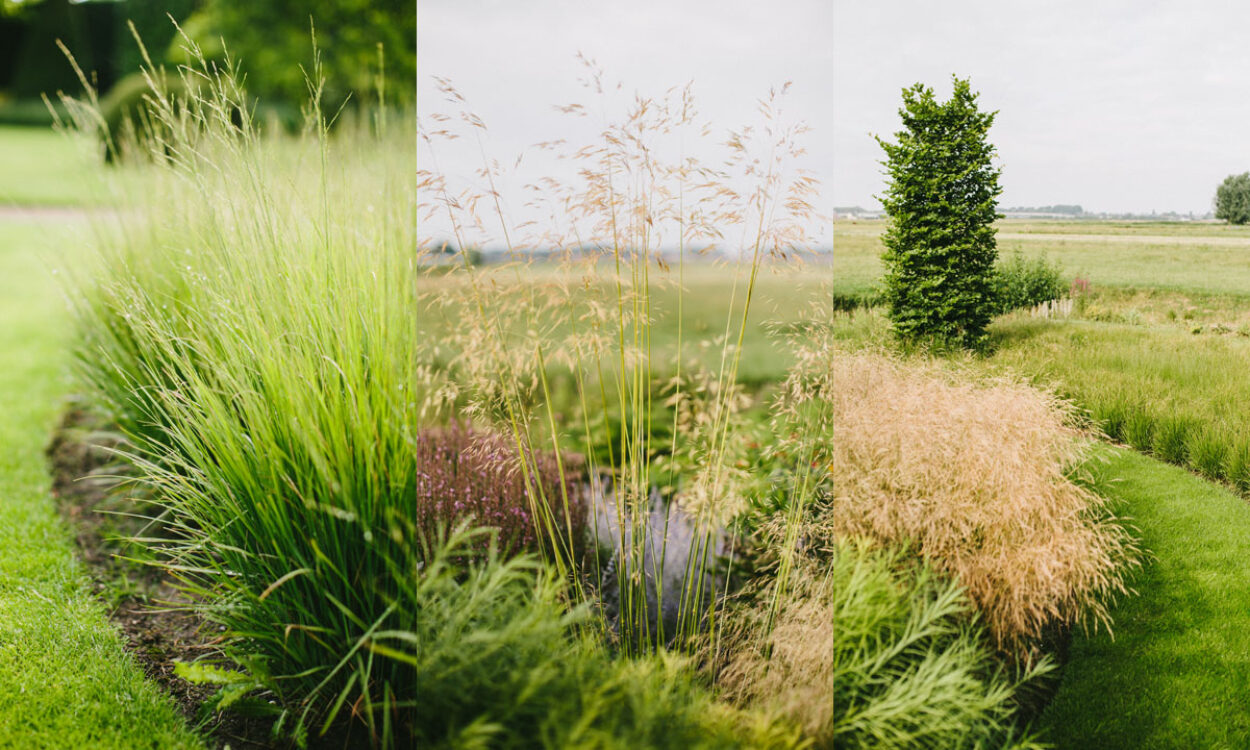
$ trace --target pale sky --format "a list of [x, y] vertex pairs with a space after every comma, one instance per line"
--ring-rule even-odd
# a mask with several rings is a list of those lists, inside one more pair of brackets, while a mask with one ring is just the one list
[[[418, 114], [423, 117], [445, 107], [431, 76], [450, 78], [490, 129], [485, 147], [490, 157], [508, 164], [531, 144], [569, 136], [578, 125], [552, 108], [584, 97], [578, 82], [585, 72], [575, 57], [579, 51], [596, 60], [610, 82], [622, 82], [625, 95], [661, 96], [668, 88], [692, 82], [701, 121], [711, 123], [715, 141], [723, 141], [730, 129], [758, 120], [755, 103], [771, 89], [792, 81], [785, 108], [790, 121], [802, 121], [813, 130], [803, 138], [808, 150], [803, 165], [825, 184], [819, 206], [826, 215], [832, 206], [833, 156], [834, 4], [827, 0], [418, 0]], [[474, 150], [447, 148], [438, 155], [440, 170], [455, 179], [471, 181], [482, 160]], [[500, 186], [512, 220], [524, 218], [519, 178]], [[535, 172], [533, 162], [542, 157], [530, 151], [522, 168]], [[604, 113], [608, 119], [619, 119], [619, 112]], [[424, 144], [418, 158], [429, 158]]]
[[[491, 128], [487, 148], [491, 156], [508, 162], [532, 143], [567, 136], [569, 123], [551, 108], [579, 97], [577, 51], [596, 59], [627, 91], [652, 96], [692, 80], [703, 117], [722, 133], [751, 120], [756, 101], [771, 87], [793, 80], [787, 112], [811, 126], [806, 165], [824, 182], [823, 204], [874, 207], [883, 184], [874, 133], [889, 137], [897, 128], [901, 88], [920, 81], [947, 95], [951, 74], [970, 77], [984, 108], [1000, 112], [991, 134], [1003, 168], [1001, 206], [1077, 203], [1093, 212], [1209, 212], [1215, 188], [1226, 175], [1250, 170], [1250, 5], [1241, 2], [1104, 0], [902, 2], [894, 0], [418, 0], [419, 107], [427, 112], [439, 103], [430, 75], [450, 77]], [[443, 170], [470, 179], [481, 158], [447, 155]]]
[[1003, 173], [1000, 206], [1080, 204], [1088, 211], [1127, 212], [1209, 212], [1216, 187], [1225, 176], [1250, 170], [1250, 5], [1243, 2], [1119, 0], [1050, 0], [1043, 2], [972, 0], [922, 2], [830, 0], [834, 4], [833, 63], [835, 169], [832, 192], [835, 205], [878, 206], [872, 197], [882, 190], [880, 150], [869, 134], [889, 136], [897, 129], [901, 88], [920, 81], [947, 95], [951, 74], [970, 78], [984, 108], [1000, 111], [990, 137], [998, 149]]

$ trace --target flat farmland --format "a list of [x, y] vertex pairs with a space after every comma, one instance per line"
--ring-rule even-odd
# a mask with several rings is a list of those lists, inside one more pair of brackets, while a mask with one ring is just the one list
[[[1068, 277], [1081, 277], [1095, 285], [1250, 295], [1250, 228], [1202, 222], [1184, 223], [1104, 221], [1030, 221], [1008, 220], [998, 223], [998, 245], [1000, 257], [1018, 252], [1029, 258], [1044, 257], [1058, 264]], [[885, 221], [835, 223], [835, 289], [842, 292], [858, 292], [873, 288], [881, 274], [881, 239]]]

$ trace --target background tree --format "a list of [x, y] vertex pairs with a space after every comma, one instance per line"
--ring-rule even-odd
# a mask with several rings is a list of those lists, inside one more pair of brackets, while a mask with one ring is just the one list
[[1215, 201], [1215, 218], [1239, 225], [1250, 222], [1250, 171], [1239, 175], [1229, 175], [1217, 189]]
[[895, 333], [902, 339], [978, 348], [984, 344], [986, 327], [996, 308], [994, 285], [996, 199], [1001, 191], [998, 182], [1000, 171], [991, 163], [996, 151], [986, 138], [996, 113], [979, 112], [976, 95], [966, 79], [953, 78], [953, 95], [946, 103], [937, 101], [931, 88], [918, 84], [903, 91], [902, 129], [895, 134], [896, 144], [875, 138], [886, 153], [889, 182], [881, 201], [891, 221], [884, 236], [886, 273], [884, 294]]
[[267, 102], [302, 103], [307, 97], [305, 71], [312, 71], [310, 17], [314, 20], [325, 80], [324, 101], [331, 114], [349, 97], [358, 104], [375, 99], [375, 81], [378, 70], [378, 45], [384, 48], [386, 72], [386, 96], [391, 103], [409, 103], [415, 98], [416, 40], [416, 4], [407, 0], [207, 0], [203, 10], [192, 19], [192, 35], [205, 50], [219, 51], [221, 39], [247, 75], [248, 92]]

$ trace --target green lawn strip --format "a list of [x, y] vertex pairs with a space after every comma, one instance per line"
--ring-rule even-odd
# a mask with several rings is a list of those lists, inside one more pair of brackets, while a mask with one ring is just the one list
[[38, 250], [51, 240], [49, 228], [29, 223], [0, 223], [0, 419], [0, 748], [169, 748], [202, 747], [200, 740], [186, 727], [170, 698], [148, 681], [124, 648], [121, 637], [91, 594], [68, 531], [55, 513], [42, 451], [63, 402], [69, 333], [66, 305]]
[[1041, 721], [1058, 748], [1250, 748], [1250, 562], [1250, 504], [1224, 489], [1180, 469], [1124, 449], [1105, 447], [1098, 452], [1107, 463], [1091, 462], [1098, 491], [1117, 502], [1121, 512], [1131, 517], [1151, 558], [1133, 582], [1138, 595], [1123, 599], [1113, 610], [1114, 638], [1102, 630], [1090, 636], [1076, 632], [1058, 693]]
[[90, 140], [84, 137], [71, 138], [46, 127], [0, 126], [0, 206], [51, 207], [93, 206], [108, 202], [99, 159]]

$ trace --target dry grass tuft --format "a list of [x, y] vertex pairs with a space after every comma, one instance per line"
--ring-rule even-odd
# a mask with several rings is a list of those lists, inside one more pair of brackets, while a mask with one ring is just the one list
[[729, 626], [734, 632], [729, 635], [732, 653], [716, 681], [728, 697], [742, 704], [764, 705], [794, 720], [809, 737], [820, 738], [829, 733], [833, 724], [834, 618], [833, 576], [820, 574], [810, 563], [796, 570], [779, 615], [768, 630], [768, 612], [764, 606], [740, 611]]
[[1110, 624], [1108, 605], [1114, 595], [1126, 592], [1124, 573], [1139, 558], [1136, 543], [1111, 516], [1103, 499], [1071, 481], [1066, 472], [1085, 458], [1089, 439], [1076, 424], [1071, 404], [1020, 382], [959, 379], [929, 363], [906, 361], [878, 353], [845, 353], [828, 344], [823, 356], [806, 360], [805, 366], [823, 360], [824, 395], [833, 405], [834, 438], [830, 453], [832, 504], [821, 504], [819, 527], [835, 536], [856, 535], [887, 543], [913, 543], [934, 567], [958, 578], [982, 613], [999, 649], [1024, 655], [1049, 624]]

